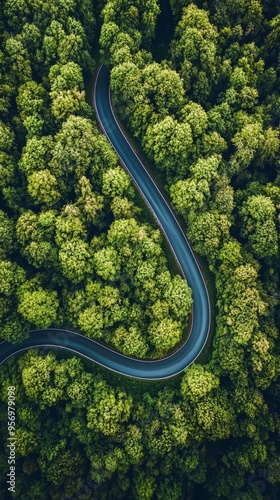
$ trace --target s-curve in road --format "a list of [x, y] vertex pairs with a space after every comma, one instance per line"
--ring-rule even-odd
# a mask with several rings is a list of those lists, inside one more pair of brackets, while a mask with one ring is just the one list
[[118, 155], [123, 166], [129, 173], [144, 199], [151, 209], [166, 238], [179, 265], [192, 290], [193, 300], [192, 325], [188, 339], [175, 353], [163, 359], [152, 361], [143, 361], [124, 356], [104, 346], [77, 333], [65, 330], [52, 329], [31, 331], [29, 338], [22, 342], [14, 345], [5, 341], [0, 344], [0, 364], [13, 355], [32, 347], [52, 347], [66, 349], [91, 360], [111, 370], [130, 377], [149, 380], [158, 380], [171, 377], [179, 373], [192, 364], [202, 350], [208, 337], [210, 325], [210, 305], [206, 286], [197, 262], [180, 226], [171, 209], [156, 186], [154, 182], [121, 130], [114, 115], [111, 102], [109, 83], [109, 70], [103, 65], [100, 69], [96, 79], [93, 103], [100, 126]]

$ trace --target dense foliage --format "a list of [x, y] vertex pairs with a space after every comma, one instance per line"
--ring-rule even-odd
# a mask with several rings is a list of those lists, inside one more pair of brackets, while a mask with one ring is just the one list
[[1, 338], [15, 342], [27, 337], [29, 329], [68, 325], [92, 338], [104, 340], [126, 354], [138, 356], [159, 356], [165, 354], [178, 343], [188, 322], [191, 305], [191, 291], [181, 277], [170, 273], [162, 247], [162, 237], [155, 225], [147, 222], [146, 212], [135, 199], [135, 190], [129, 177], [119, 165], [115, 154], [95, 124], [92, 107], [85, 100], [84, 77], [94, 70], [93, 52], [95, 25], [91, 1], [77, 2], [73, 0], [59, 7], [56, 1], [48, 2], [40, 9], [36, 2], [23, 2], [19, 11], [13, 2], [4, 2], [1, 58], [3, 62], [2, 85], [1, 157], [0, 262]]
[[[165, 186], [176, 212], [184, 218], [188, 236], [195, 250], [206, 259], [215, 279], [217, 298], [216, 328], [210, 360], [204, 365], [196, 363], [173, 383], [154, 385], [128, 381], [87, 366], [75, 358], [56, 358], [53, 353], [29, 352], [1, 369], [1, 430], [4, 451], [6, 431], [6, 386], [17, 386], [18, 426], [17, 498], [59, 499], [63, 497], [113, 499], [209, 499], [278, 497], [280, 476], [279, 407], [279, 245], [280, 211], [279, 129], [280, 107], [280, 1], [264, 0], [215, 0], [211, 1], [157, 0], [60, 1], [7, 0], [1, 4], [1, 135], [0, 288], [1, 336], [14, 342], [26, 337], [31, 326], [71, 325], [93, 338], [103, 339], [123, 352], [135, 356], [160, 355], [174, 347], [182, 335], [190, 311], [191, 293], [180, 277], [170, 272], [162, 249], [160, 232], [147, 222], [145, 210], [139, 206], [133, 186], [94, 121], [92, 110], [85, 100], [84, 77], [94, 70], [93, 56], [99, 34], [101, 59], [111, 67], [111, 84], [116, 109]], [[0, 456], [0, 469], [7, 471], [6, 453]]]
[[[188, 235], [198, 253], [207, 257], [211, 270], [215, 273], [219, 310], [212, 365], [217, 374], [226, 375], [236, 383], [238, 373], [258, 387], [265, 390], [275, 378], [279, 364], [275, 349], [277, 320], [276, 307], [279, 301], [278, 263], [279, 203], [280, 190], [278, 168], [280, 144], [279, 133], [279, 67], [272, 56], [270, 47], [277, 45], [277, 13], [265, 5], [270, 17], [265, 19], [265, 11], [259, 2], [234, 2], [225, 2], [223, 9], [218, 2], [211, 2], [210, 12], [193, 3], [185, 2], [165, 59], [159, 63], [154, 61], [151, 53], [142, 49], [140, 24], [125, 29], [118, 25], [120, 42], [109, 43], [108, 27], [116, 23], [118, 10], [126, 10], [116, 1], [107, 4], [103, 12], [104, 23], [102, 27], [100, 41], [107, 60], [112, 65], [111, 82], [117, 108], [155, 166], [165, 177], [174, 208], [185, 218]], [[178, 14], [179, 5], [173, 2], [172, 9]], [[128, 35], [134, 43], [128, 44]]]

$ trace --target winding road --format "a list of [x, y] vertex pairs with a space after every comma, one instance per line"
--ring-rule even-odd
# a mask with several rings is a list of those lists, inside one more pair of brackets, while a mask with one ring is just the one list
[[206, 285], [194, 255], [175, 216], [142, 163], [122, 132], [114, 115], [111, 102], [109, 83], [109, 71], [105, 66], [101, 66], [96, 80], [93, 103], [100, 126], [118, 155], [123, 166], [129, 173], [145, 201], [151, 209], [166, 238], [179, 265], [192, 290], [193, 302], [193, 310], [191, 331], [187, 340], [176, 352], [166, 358], [154, 361], [145, 361], [127, 357], [114, 351], [107, 347], [72, 331], [57, 329], [35, 330], [30, 332], [30, 337], [18, 344], [11, 344], [6, 341], [0, 342], [0, 364], [10, 357], [32, 347], [57, 348], [66, 349], [93, 361], [113, 371], [133, 378], [149, 380], [159, 380], [175, 376], [193, 363], [202, 350], [208, 337], [210, 325], [210, 304]]

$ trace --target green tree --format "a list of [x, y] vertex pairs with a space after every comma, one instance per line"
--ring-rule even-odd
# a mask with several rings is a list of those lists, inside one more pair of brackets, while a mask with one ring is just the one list
[[12, 148], [14, 144], [15, 138], [13, 131], [4, 122], [0, 121], [0, 145], [1, 151], [9, 152]]
[[190, 217], [189, 236], [194, 243], [196, 248], [199, 253], [206, 255], [212, 258], [216, 257], [218, 249], [228, 240], [229, 236], [230, 223], [226, 215], [218, 213], [214, 211], [209, 211], [199, 215]]
[[45, 211], [37, 215], [29, 209], [19, 217], [16, 224], [16, 236], [21, 248], [21, 252], [30, 264], [38, 268], [42, 266], [51, 267], [57, 267], [57, 258], [58, 250], [54, 242], [55, 228], [57, 213], [52, 210]]
[[240, 214], [242, 218], [242, 230], [241, 234], [245, 237], [247, 237], [252, 250], [257, 257], [262, 258], [276, 255], [278, 251], [278, 236], [275, 221], [276, 210], [274, 205], [270, 198], [262, 195], [258, 195], [254, 196], [250, 196], [246, 202], [245, 201], [240, 210]]
[[179, 322], [174, 320], [167, 318], [161, 321], [157, 322], [152, 322], [148, 330], [150, 341], [155, 347], [159, 353], [168, 351], [176, 345], [180, 341], [182, 334]]
[[104, 436], [116, 436], [122, 428], [122, 424], [125, 424], [129, 419], [132, 406], [132, 398], [123, 391], [113, 389], [104, 382], [100, 380], [96, 380], [94, 387], [94, 394], [93, 405], [87, 409], [87, 426], [91, 429], [98, 429]]
[[94, 304], [80, 313], [78, 320], [78, 323], [81, 329], [91, 338], [98, 339], [102, 338], [103, 334], [103, 324], [104, 326], [103, 317], [103, 313], [101, 308]]
[[124, 171], [124, 170], [119, 167], [112, 169], [110, 169], [103, 173], [103, 179], [102, 190], [103, 194], [107, 195], [113, 198], [113, 197], [118, 196], [122, 197], [125, 192], [126, 194], [131, 184], [130, 178]]
[[55, 323], [57, 319], [58, 308], [59, 304], [58, 295], [56, 291], [43, 289], [43, 286], [34, 286], [33, 281], [27, 282], [19, 288], [19, 299], [18, 312], [28, 321], [38, 328], [47, 328]]
[[15, 263], [8, 260], [0, 260], [0, 293], [7, 297], [11, 297], [16, 291], [19, 286], [24, 282], [26, 274], [24, 270], [19, 266]]
[[119, 256], [116, 250], [112, 247], [107, 247], [102, 249], [95, 253], [94, 258], [94, 267], [97, 274], [105, 280], [114, 281], [118, 280], [120, 276], [120, 272], [121, 264]]
[[67, 279], [76, 284], [81, 282], [85, 278], [86, 274], [90, 272], [92, 264], [91, 260], [91, 256], [88, 243], [85, 242], [79, 238], [75, 238], [65, 242], [61, 246], [58, 254], [59, 262], [61, 267], [62, 273]]
[[148, 126], [146, 135], [144, 141], [145, 148], [148, 153], [154, 160], [158, 168], [163, 171], [167, 172], [170, 176], [174, 176], [174, 174], [185, 175], [187, 171], [188, 162], [193, 150], [193, 142], [191, 128], [188, 123], [180, 123], [171, 116], [168, 116], [161, 121], [153, 125]]
[[221, 168], [221, 155], [213, 155], [205, 159], [201, 158], [194, 164], [190, 166], [190, 172], [193, 175], [185, 180], [180, 180], [173, 184], [170, 189], [171, 199], [178, 211], [187, 217], [193, 212], [200, 212], [207, 207], [207, 201], [210, 197], [213, 189], [219, 178], [219, 171]]
[[2, 259], [8, 256], [12, 249], [14, 241], [15, 234], [14, 233], [14, 224], [13, 222], [3, 210], [0, 210], [0, 259]]
[[60, 214], [57, 218], [55, 225], [56, 228], [55, 241], [60, 248], [63, 244], [75, 239], [85, 240], [87, 235], [81, 212], [77, 205], [69, 204], [64, 206]]
[[181, 114], [183, 121], [189, 123], [191, 127], [193, 137], [197, 137], [204, 133], [207, 128], [208, 122], [207, 114], [203, 107], [196, 102], [190, 101], [181, 109]]
[[8, 66], [7, 70], [9, 74], [11, 83], [16, 86], [26, 83], [32, 79], [32, 71], [30, 63], [30, 59], [27, 51], [21, 41], [19, 36], [13, 37], [11, 36], [7, 38], [5, 45], [5, 54], [7, 65]]
[[156, 483], [155, 479], [151, 474], [147, 474], [147, 471], [137, 471], [137, 474], [135, 475], [134, 482], [135, 486], [134, 487], [134, 494], [136, 499], [139, 500], [151, 500], [154, 493], [155, 493], [156, 489]]
[[196, 100], [203, 102], [209, 95], [211, 88], [211, 84], [215, 78], [216, 72], [217, 43], [218, 33], [216, 27], [210, 23], [207, 12], [199, 8], [195, 5], [191, 4], [183, 10], [183, 15], [175, 31], [175, 38], [172, 42], [171, 47], [172, 58], [178, 68], [179, 65], [181, 75], [184, 81], [185, 87], [187, 91], [191, 91]]
[[49, 136], [37, 137], [35, 136], [27, 140], [26, 144], [23, 150], [19, 163], [19, 167], [27, 176], [33, 173], [41, 170], [45, 170], [48, 168], [48, 164], [51, 158], [51, 154], [53, 146], [53, 138], [50, 134]]
[[47, 406], [51, 406], [56, 404], [58, 400], [62, 397], [63, 391], [55, 386], [53, 375], [57, 363], [53, 353], [49, 353], [45, 356], [40, 356], [36, 355], [36, 351], [35, 352], [30, 351], [24, 360], [22, 367], [22, 380], [25, 392], [30, 399], [38, 404], [43, 409]]
[[174, 314], [176, 318], [181, 318], [184, 322], [188, 317], [191, 311], [192, 299], [192, 293], [185, 280], [183, 280], [178, 274], [172, 279], [172, 283], [170, 283], [170, 287], [165, 292], [164, 296], [166, 300], [169, 305], [170, 309]]
[[52, 99], [52, 112], [55, 118], [59, 121], [65, 121], [70, 115], [75, 114], [80, 114], [85, 108], [85, 91], [80, 92], [75, 86], [73, 89], [69, 90], [51, 92], [50, 95]]
[[60, 194], [58, 190], [58, 184], [56, 179], [54, 175], [53, 176], [47, 168], [46, 170], [41, 170], [37, 172], [33, 172], [28, 178], [28, 192], [33, 199], [35, 204], [42, 204], [48, 207], [52, 207], [57, 203], [60, 198]]
[[179, 109], [183, 102], [184, 92], [182, 80], [176, 72], [168, 67], [153, 62], [152, 64], [146, 65], [142, 72], [142, 77], [144, 85], [143, 89], [145, 94], [148, 98], [150, 106], [153, 106], [153, 111], [159, 119], [169, 114], [174, 114]]
[[115, 196], [113, 199], [110, 206], [115, 219], [120, 219], [134, 217], [139, 213], [141, 212], [141, 209], [135, 205], [129, 200], [124, 196], [124, 197]]
[[67, 193], [74, 187], [74, 181], [79, 179], [86, 174], [87, 170], [92, 166], [94, 154], [97, 145], [95, 145], [96, 139], [96, 134], [92, 123], [88, 120], [79, 116], [71, 115], [62, 125], [61, 129], [55, 137], [55, 144], [52, 153], [52, 158], [49, 164], [50, 170], [61, 183]]
[[70, 90], [76, 88], [80, 91], [84, 90], [84, 86], [82, 72], [82, 68], [77, 64], [72, 61], [62, 65], [58, 64], [52, 66], [49, 73], [49, 77], [51, 85], [51, 92], [57, 92]]
[[219, 379], [213, 374], [202, 366], [194, 364], [187, 370], [182, 380], [181, 387], [181, 393], [183, 397], [193, 402], [197, 402], [208, 394], [215, 389], [219, 388]]
[[137, 327], [131, 326], [128, 330], [124, 327], [120, 325], [115, 331], [112, 338], [112, 344], [121, 352], [129, 356], [134, 356], [138, 358], [144, 358], [148, 351], [148, 346], [142, 334]]
[[47, 95], [45, 90], [42, 84], [39, 84], [32, 80], [30, 80], [19, 88], [18, 95], [16, 101], [20, 116], [24, 124], [26, 123], [26, 119], [31, 116], [38, 118], [38, 121], [42, 121], [44, 109], [46, 108], [46, 101]]
[[77, 193], [79, 196], [77, 200], [77, 206], [80, 208], [82, 216], [86, 219], [86, 221], [97, 225], [101, 222], [103, 213], [104, 205], [104, 201], [103, 196], [99, 195], [98, 193], [93, 191], [92, 185], [87, 177], [83, 176], [78, 182], [76, 189]]
[[230, 160], [230, 165], [231, 173], [236, 173], [243, 169], [247, 168], [250, 164], [259, 148], [260, 148], [263, 135], [262, 134], [262, 127], [260, 123], [253, 123], [244, 126], [240, 131], [236, 133], [232, 140], [233, 143], [236, 149]]

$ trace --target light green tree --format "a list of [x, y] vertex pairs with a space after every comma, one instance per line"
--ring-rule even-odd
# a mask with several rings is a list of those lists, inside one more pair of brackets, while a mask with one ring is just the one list
[[39, 328], [47, 328], [54, 324], [57, 319], [58, 308], [59, 304], [58, 295], [56, 291], [53, 291], [44, 289], [40, 286], [35, 289], [28, 290], [28, 286], [25, 285], [19, 289], [19, 299], [18, 312], [29, 322]]
[[58, 190], [58, 184], [56, 179], [54, 175], [52, 175], [50, 171], [46, 169], [47, 170], [41, 170], [37, 172], [33, 172], [28, 178], [28, 187], [27, 185], [28, 192], [33, 199], [35, 204], [42, 204], [48, 207], [52, 207], [57, 203], [60, 198], [60, 194]]

